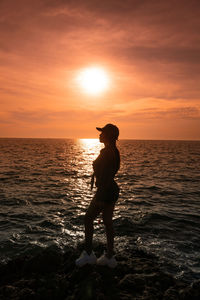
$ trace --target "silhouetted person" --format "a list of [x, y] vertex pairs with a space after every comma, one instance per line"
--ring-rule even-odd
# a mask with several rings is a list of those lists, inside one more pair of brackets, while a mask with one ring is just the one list
[[[94, 179], [96, 179], [96, 184], [97, 190], [95, 195], [90, 204], [85, 216], [85, 249], [76, 261], [76, 265], [81, 267], [86, 264], [92, 264], [107, 265], [113, 269], [117, 264], [114, 254], [114, 239], [113, 222], [112, 220], [114, 208], [119, 195], [119, 188], [114, 178], [120, 166], [120, 155], [116, 145], [116, 141], [119, 135], [119, 130], [114, 124], [108, 124], [102, 128], [97, 127], [96, 129], [101, 132], [99, 139], [101, 143], [104, 143], [105, 147], [101, 150], [99, 155], [93, 163], [94, 172], [92, 177], [91, 188], [93, 188]], [[95, 219], [100, 213], [102, 211], [103, 221], [105, 226], [107, 241], [107, 252], [102, 255], [98, 260], [92, 250], [93, 230], [94, 230], [93, 223]]]

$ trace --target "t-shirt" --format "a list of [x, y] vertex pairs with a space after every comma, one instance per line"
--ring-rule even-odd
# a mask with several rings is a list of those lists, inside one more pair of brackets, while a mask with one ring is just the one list
[[101, 150], [99, 155], [95, 161], [93, 163], [94, 174], [96, 178], [96, 186], [99, 188], [106, 188], [108, 187], [113, 183], [115, 175], [119, 169], [120, 165], [120, 155], [118, 150], [116, 146], [107, 146]]

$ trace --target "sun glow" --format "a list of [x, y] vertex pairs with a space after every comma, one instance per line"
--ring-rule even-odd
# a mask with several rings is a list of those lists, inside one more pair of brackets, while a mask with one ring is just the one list
[[92, 67], [84, 69], [83, 69], [79, 74], [77, 79], [80, 86], [83, 90], [86, 93], [95, 95], [99, 94], [108, 89], [110, 81], [108, 75], [104, 69], [99, 67]]
[[95, 150], [99, 150], [99, 149], [101, 146], [100, 142], [99, 144], [99, 139], [79, 139], [79, 141], [84, 150], [95, 152]]

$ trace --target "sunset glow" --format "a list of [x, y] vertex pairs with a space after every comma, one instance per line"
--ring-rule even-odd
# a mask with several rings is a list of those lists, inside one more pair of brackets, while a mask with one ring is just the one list
[[103, 69], [96, 67], [92, 67], [82, 70], [78, 76], [78, 81], [81, 87], [86, 93], [91, 94], [98, 94], [106, 90], [109, 86], [109, 79], [107, 73]]
[[158, 1], [115, 1], [78, 0], [70, 1], [43, 1], [35, 0], [34, 4], [26, 0], [0, 0], [0, 7], [0, 133], [1, 137], [96, 138], [96, 125], [103, 126], [107, 123], [116, 124], [120, 129], [120, 139], [185, 139], [200, 140], [200, 91], [199, 87], [200, 77], [200, 40], [198, 34], [200, 30], [200, 20], [199, 16], [200, 2], [196, 0]]

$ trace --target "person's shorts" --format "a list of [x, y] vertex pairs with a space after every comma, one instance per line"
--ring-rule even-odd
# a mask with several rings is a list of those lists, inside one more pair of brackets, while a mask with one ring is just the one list
[[105, 189], [99, 188], [98, 188], [94, 197], [96, 201], [104, 202], [109, 203], [114, 203], [118, 200], [119, 194], [119, 188], [116, 182], [113, 182], [113, 183], [110, 187]]

